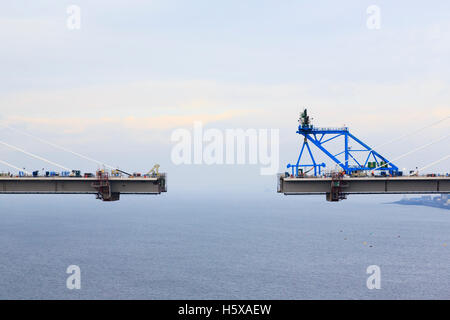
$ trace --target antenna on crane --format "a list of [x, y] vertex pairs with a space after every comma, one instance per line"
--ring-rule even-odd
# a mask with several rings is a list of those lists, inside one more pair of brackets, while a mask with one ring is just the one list
[[301, 127], [308, 128], [312, 127], [312, 125], [310, 119], [310, 118], [307, 113], [307, 110], [306, 107], [300, 115], [299, 122], [301, 126]]

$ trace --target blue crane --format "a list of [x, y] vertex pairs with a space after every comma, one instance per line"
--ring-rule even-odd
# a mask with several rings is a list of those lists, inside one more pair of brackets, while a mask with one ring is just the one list
[[[397, 167], [383, 156], [371, 148], [365, 143], [350, 133], [348, 127], [334, 128], [321, 128], [313, 126], [307, 112], [306, 108], [300, 115], [298, 130], [296, 132], [304, 137], [303, 144], [298, 158], [296, 164], [288, 164], [287, 169], [291, 168], [293, 176], [301, 176], [306, 172], [314, 170], [314, 176], [321, 175], [321, 168], [326, 167], [325, 163], [317, 163], [314, 157], [308, 142], [310, 142], [324, 153], [337, 164], [348, 174], [359, 171], [368, 171], [379, 170], [384, 173], [389, 172], [390, 175], [399, 175], [400, 173]], [[323, 145], [335, 139], [339, 137], [343, 137], [343, 151], [333, 154]], [[310, 156], [312, 163], [306, 164], [301, 164], [301, 158], [306, 148]], [[350, 144], [358, 145], [358, 149], [351, 149]], [[361, 157], [366, 160], [356, 160]], [[339, 161], [338, 157], [344, 158]], [[355, 153], [359, 153], [357, 157]]]

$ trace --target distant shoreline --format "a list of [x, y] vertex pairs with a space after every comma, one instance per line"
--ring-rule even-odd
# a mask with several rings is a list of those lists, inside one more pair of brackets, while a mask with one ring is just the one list
[[447, 195], [442, 195], [440, 196], [433, 197], [429, 196], [424, 196], [417, 198], [404, 198], [400, 200], [392, 202], [393, 204], [408, 205], [425, 206], [438, 208], [450, 210], [450, 204]]

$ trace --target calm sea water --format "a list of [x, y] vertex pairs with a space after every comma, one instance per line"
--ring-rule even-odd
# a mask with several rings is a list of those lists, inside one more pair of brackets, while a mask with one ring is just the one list
[[[0, 299], [239, 299], [377, 299], [450, 298], [450, 215], [448, 211], [435, 208], [384, 204], [401, 196], [352, 196], [341, 203], [329, 203], [321, 196], [286, 196], [270, 193], [245, 197], [234, 195], [222, 195], [218, 197], [177, 195], [172, 193], [159, 196], [125, 196], [117, 203], [103, 203], [90, 196], [0, 196]], [[66, 267], [74, 264], [81, 268], [81, 290], [67, 290], [66, 285]], [[381, 290], [368, 290], [366, 286], [366, 267], [377, 264], [381, 269]]]

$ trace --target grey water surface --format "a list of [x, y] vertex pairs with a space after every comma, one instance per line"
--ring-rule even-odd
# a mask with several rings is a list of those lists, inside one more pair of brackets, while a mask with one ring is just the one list
[[[103, 203], [90, 196], [36, 195], [0, 195], [0, 299], [417, 299], [450, 299], [450, 216], [447, 210], [426, 207], [404, 206], [385, 203], [401, 196], [352, 196], [339, 203], [327, 203], [323, 196], [286, 196], [267, 192], [252, 196], [232, 195], [208, 196], [203, 195], [167, 194], [156, 196], [123, 196], [119, 202]], [[68, 265], [78, 265], [81, 270], [81, 290], [69, 290], [66, 286]], [[368, 290], [366, 268], [377, 264], [381, 270], [381, 290]]]

